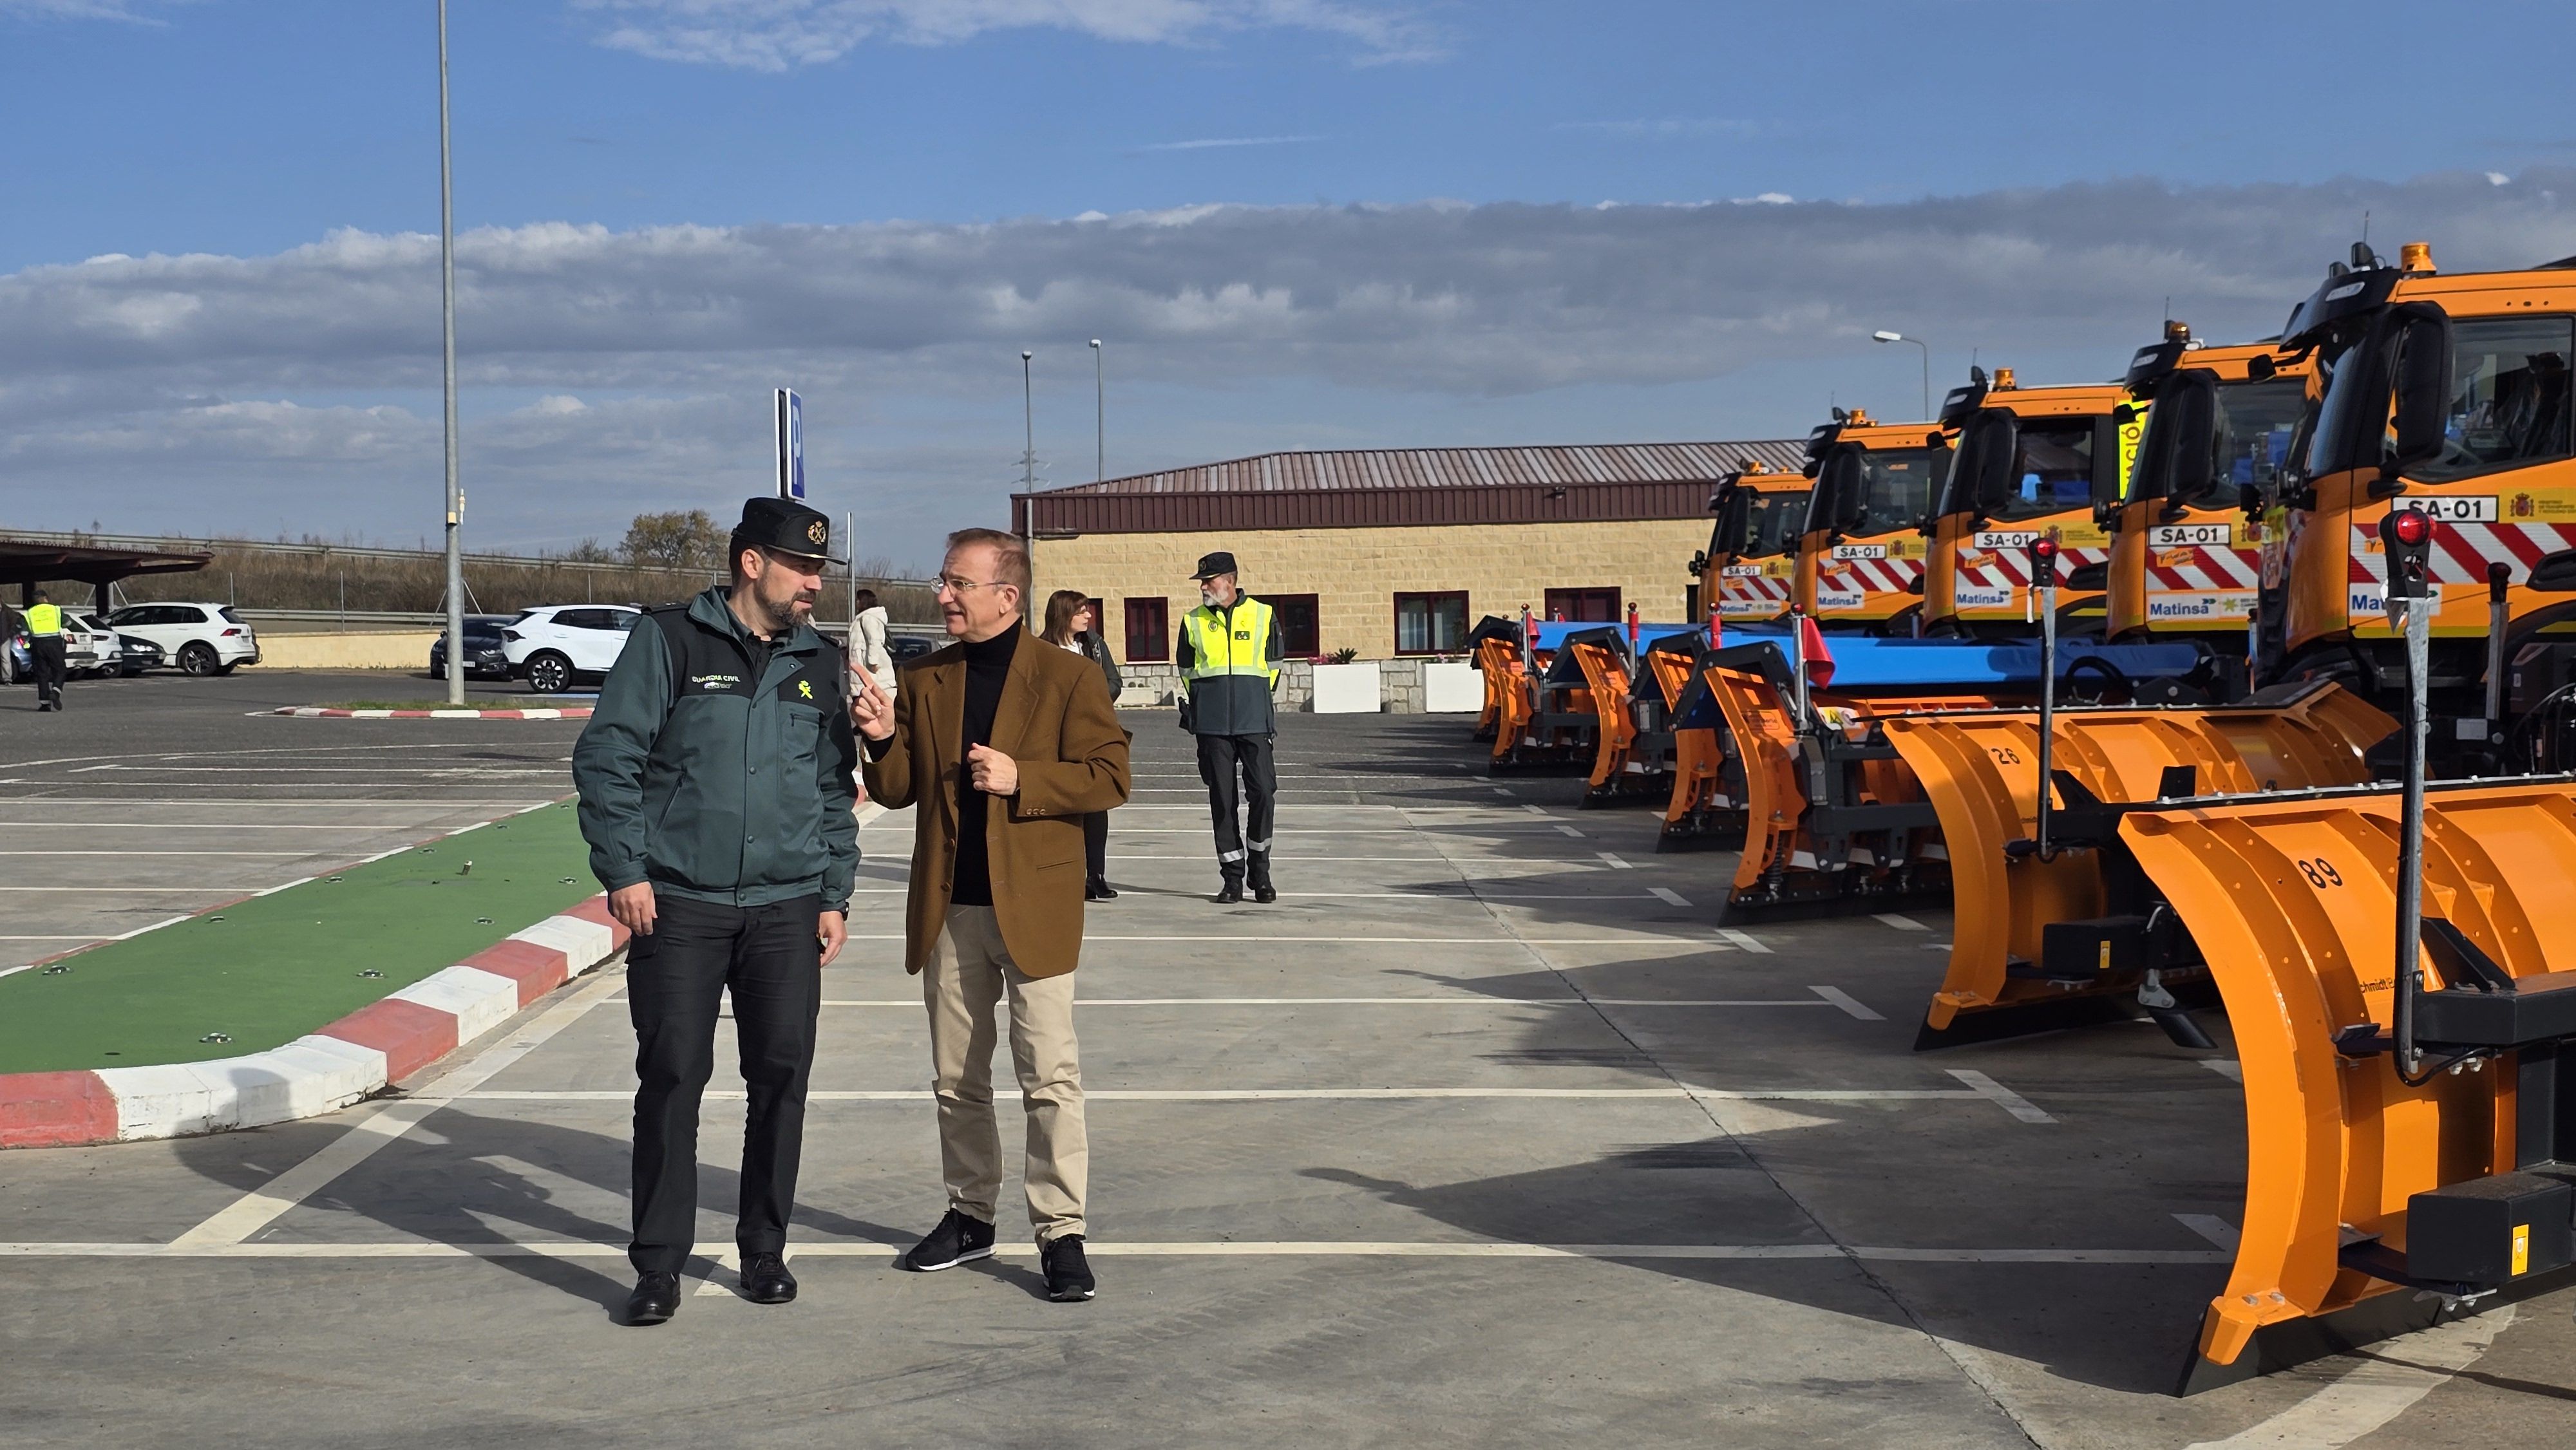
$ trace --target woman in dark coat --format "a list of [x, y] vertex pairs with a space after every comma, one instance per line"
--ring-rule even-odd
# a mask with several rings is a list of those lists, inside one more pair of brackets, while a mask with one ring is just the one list
[[[1096, 614], [1086, 595], [1076, 590], [1059, 590], [1050, 595], [1042, 637], [1048, 642], [1093, 660], [1103, 673], [1111, 701], [1115, 703], [1123, 689], [1123, 681], [1098, 626]], [[1104, 877], [1108, 822], [1106, 812], [1086, 815], [1083, 822], [1086, 848], [1086, 900], [1108, 900], [1119, 895]]]

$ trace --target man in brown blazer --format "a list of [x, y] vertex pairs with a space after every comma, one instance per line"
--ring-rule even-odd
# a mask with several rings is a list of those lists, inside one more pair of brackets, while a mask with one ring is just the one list
[[1089, 1300], [1096, 1287], [1083, 1250], [1088, 1152], [1073, 1014], [1073, 977], [1083, 933], [1084, 815], [1122, 805], [1130, 792], [1129, 749], [1099, 670], [1083, 657], [1042, 644], [1021, 623], [1031, 572], [1023, 542], [1008, 533], [972, 528], [951, 535], [936, 592], [953, 645], [903, 669], [901, 690], [893, 697], [864, 673], [853, 677], [853, 722], [865, 743], [864, 778], [870, 798], [891, 809], [916, 807], [916, 833], [906, 919], [906, 971], [922, 975], [930, 1022], [938, 1122], [949, 1207], [941, 1223], [899, 1261], [908, 1270], [933, 1271], [992, 1255], [1002, 1162], [990, 1082], [997, 1002], [1008, 993], [1011, 1048], [1027, 1120], [1024, 1186], [1050, 1298]]

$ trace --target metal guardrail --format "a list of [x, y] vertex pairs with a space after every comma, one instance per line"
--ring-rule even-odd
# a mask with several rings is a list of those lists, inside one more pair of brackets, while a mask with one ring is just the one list
[[[295, 557], [371, 559], [442, 564], [445, 556], [442, 551], [331, 544], [306, 544], [206, 537], [138, 536], [10, 529], [6, 537], [36, 543], [160, 552], [233, 551]], [[692, 574], [709, 572], [686, 567], [613, 561], [581, 561], [549, 556], [466, 552], [462, 557], [465, 564], [498, 567], [565, 570], [618, 574], [647, 573]], [[930, 588], [935, 581], [895, 576], [861, 576], [862, 583]]]

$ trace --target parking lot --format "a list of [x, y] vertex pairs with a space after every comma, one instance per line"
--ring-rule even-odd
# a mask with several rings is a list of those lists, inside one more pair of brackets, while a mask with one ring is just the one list
[[570, 789], [564, 763], [579, 722], [497, 721], [325, 721], [254, 714], [286, 705], [436, 691], [436, 682], [376, 676], [245, 672], [200, 680], [171, 672], [71, 684], [64, 714], [37, 714], [31, 686], [0, 692], [8, 732], [0, 749], [0, 972], [560, 796]]
[[[2242, 1183], [2242, 1117], [2223, 1053], [2176, 1050], [2149, 1027], [2110, 1027], [1918, 1056], [1908, 1050], [1948, 927], [1941, 912], [1732, 925], [1715, 909], [1731, 855], [1656, 856], [1651, 813], [1576, 811], [1579, 781], [1489, 781], [1457, 717], [1285, 717], [1277, 906], [1215, 907], [1202, 793], [1170, 714], [1137, 713], [1137, 794], [1112, 820], [1114, 902], [1090, 907], [1082, 987], [1099, 1300], [1046, 1303], [1010, 1191], [1000, 1260], [950, 1274], [905, 1276], [889, 1260], [941, 1211], [918, 992], [897, 965], [909, 814], [869, 820], [851, 950], [829, 970], [794, 1259], [806, 1290], [794, 1306], [760, 1309], [729, 1293], [731, 1060], [723, 1047], [708, 1116], [698, 1288], [668, 1327], [621, 1329], [631, 1040], [614, 967], [536, 1006], [398, 1097], [331, 1118], [210, 1139], [0, 1155], [17, 1311], [0, 1318], [0, 1414], [13, 1444], [542, 1444], [1668, 1444], [1892, 1446], [2472, 1445], [2562, 1430], [2576, 1384], [2567, 1293], [2305, 1370], [2180, 1401], [2166, 1397], [2223, 1270]], [[19, 820], [104, 816], [267, 825], [300, 808], [385, 839], [563, 791], [568, 723], [244, 720], [286, 681], [200, 681], [166, 724], [106, 726], [112, 707], [63, 717], [65, 744], [12, 749], [5, 797]], [[303, 858], [254, 857], [203, 889], [288, 879]]]

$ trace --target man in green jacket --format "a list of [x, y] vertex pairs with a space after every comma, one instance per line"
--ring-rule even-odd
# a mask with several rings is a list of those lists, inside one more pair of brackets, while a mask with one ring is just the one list
[[640, 1277], [627, 1309], [630, 1324], [661, 1324], [677, 1310], [679, 1273], [695, 1244], [698, 1106], [711, 1073], [720, 997], [729, 990], [749, 1102], [736, 1229], [744, 1293], [757, 1303], [787, 1303], [797, 1291], [782, 1255], [794, 1200], [823, 966], [840, 950], [857, 861], [855, 751], [845, 694], [845, 657], [808, 623], [830, 549], [827, 517], [788, 499], [752, 498], [730, 540], [729, 583], [639, 617], [572, 755], [581, 827], [613, 915], [629, 928], [627, 997], [638, 1040], [631, 1262]]

